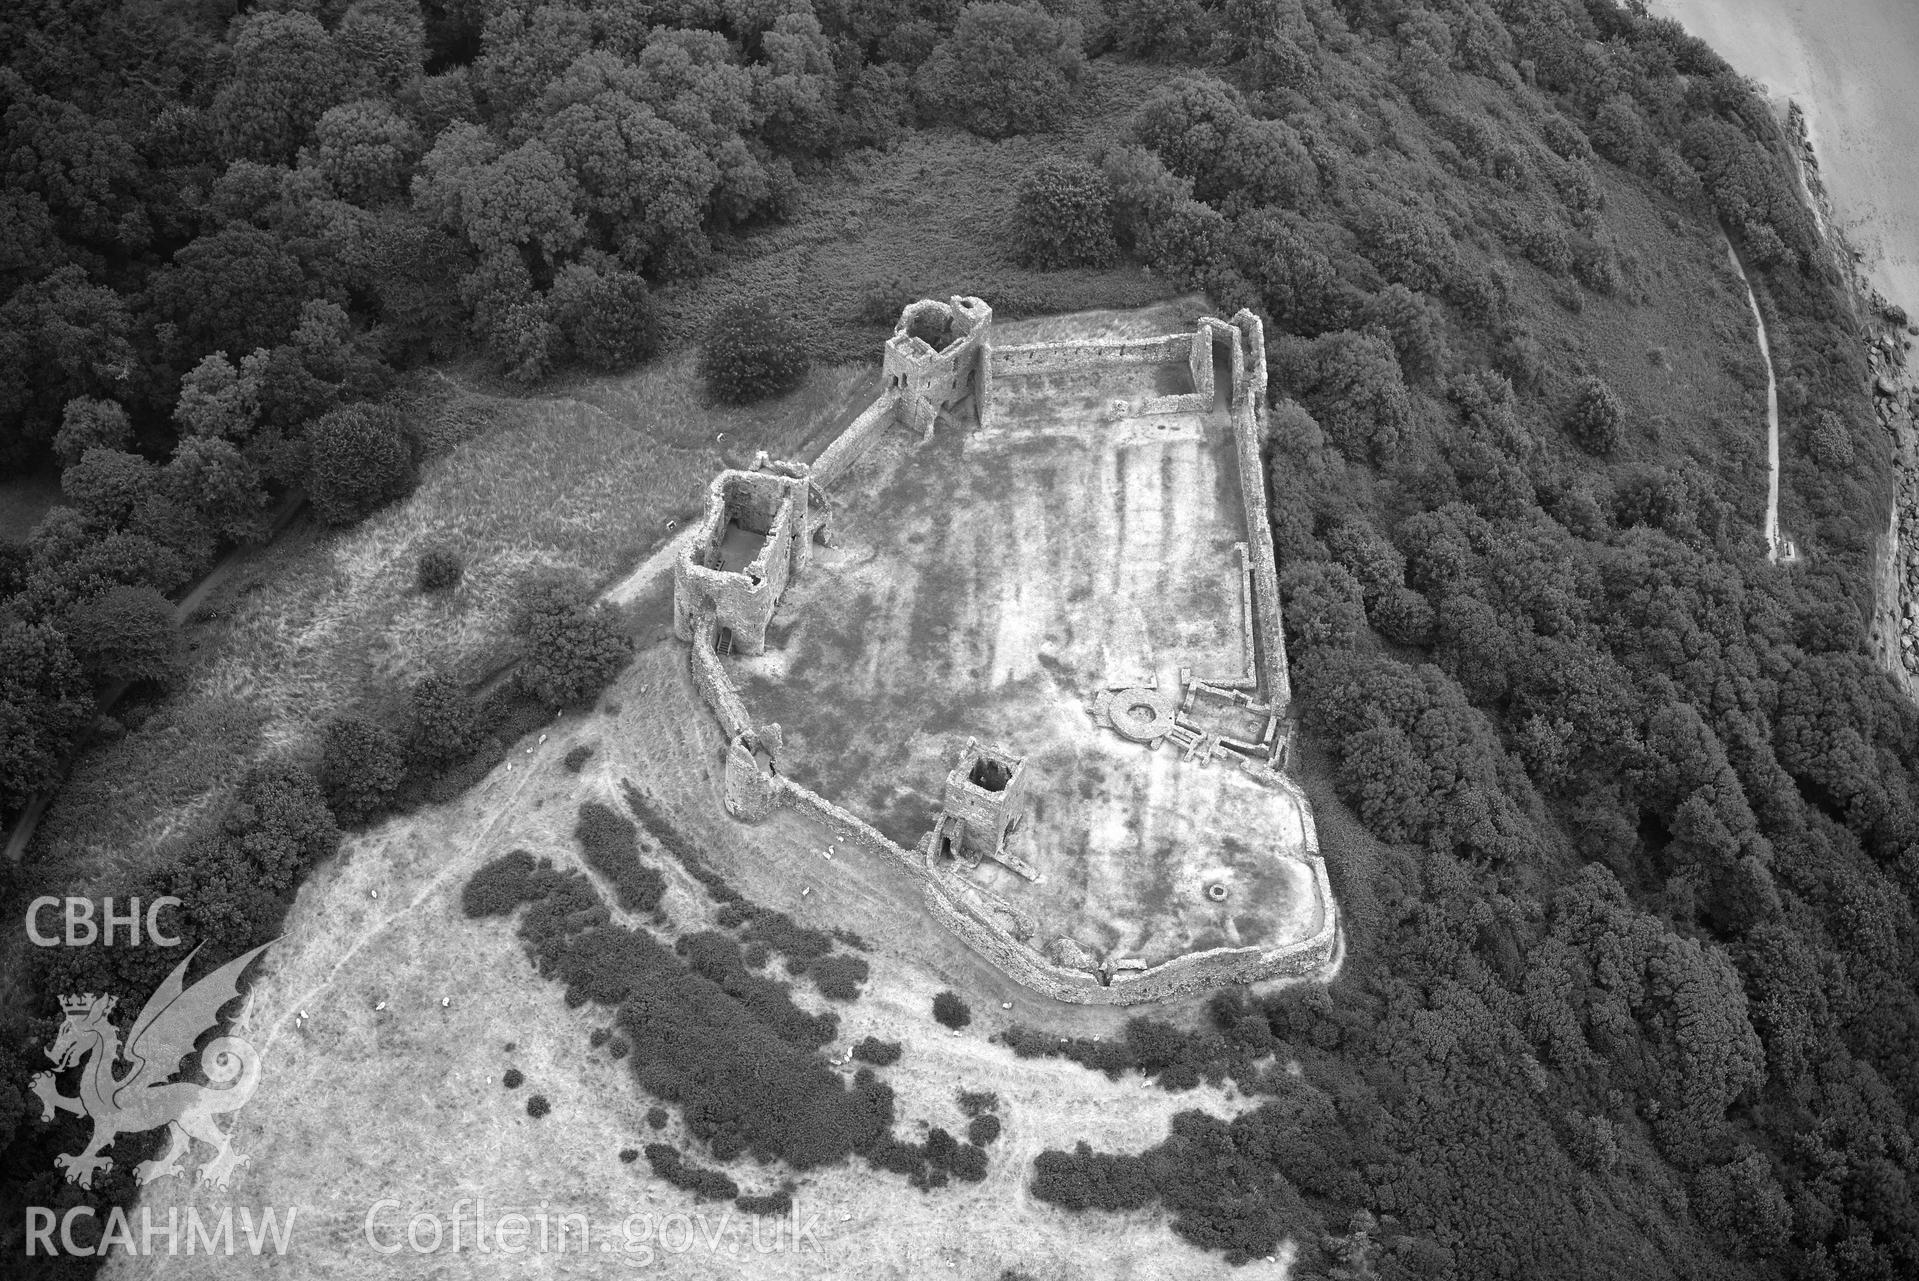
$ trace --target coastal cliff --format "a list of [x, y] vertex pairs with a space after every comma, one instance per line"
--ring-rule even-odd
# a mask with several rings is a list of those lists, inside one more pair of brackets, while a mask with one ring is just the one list
[[1919, 445], [1914, 432], [1915, 379], [1908, 362], [1919, 328], [1901, 306], [1884, 298], [1865, 266], [1866, 254], [1852, 246], [1835, 215], [1830, 192], [1822, 179], [1818, 155], [1807, 130], [1805, 113], [1796, 102], [1787, 102], [1783, 120], [1798, 144], [1794, 155], [1802, 196], [1810, 207], [1833, 260], [1848, 283], [1872, 377], [1872, 401], [1897, 473], [1897, 485], [1887, 514], [1885, 532], [1876, 540], [1872, 559], [1873, 615], [1869, 632], [1875, 661], [1897, 682], [1909, 699], [1919, 702]]

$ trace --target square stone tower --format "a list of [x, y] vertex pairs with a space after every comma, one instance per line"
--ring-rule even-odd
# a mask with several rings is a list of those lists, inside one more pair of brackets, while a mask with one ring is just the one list
[[906, 307], [883, 350], [883, 375], [887, 387], [900, 392], [899, 412], [903, 423], [928, 435], [940, 411], [955, 409], [970, 398], [983, 407], [990, 397], [990, 360], [991, 308], [983, 300], [968, 296], [953, 296], [945, 302], [925, 298]]
[[709, 612], [717, 617], [725, 650], [747, 654], [763, 652], [767, 627], [791, 577], [803, 571], [809, 560], [816, 513], [808, 478], [774, 471], [726, 470], [710, 486], [706, 515], [696, 537], [684, 547], [675, 568], [675, 631], [683, 639], [692, 639], [696, 619]]
[[970, 862], [999, 855], [1007, 835], [1023, 815], [1029, 778], [1023, 759], [1002, 748], [981, 745], [970, 737], [954, 768], [946, 775], [941, 818], [955, 820], [958, 847], [951, 852]]

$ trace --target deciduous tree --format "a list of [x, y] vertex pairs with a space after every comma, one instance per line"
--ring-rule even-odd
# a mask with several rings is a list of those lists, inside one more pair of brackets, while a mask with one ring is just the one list
[[1085, 65], [1079, 22], [1070, 18], [1057, 18], [1037, 7], [986, 0], [964, 5], [950, 34], [941, 39], [915, 77], [915, 91], [928, 113], [954, 121], [990, 139], [1049, 130], [1064, 118]]
[[388, 501], [411, 492], [415, 477], [411, 444], [398, 411], [390, 406], [362, 403], [335, 409], [308, 427], [309, 463], [307, 477], [308, 495], [322, 519], [335, 526], [355, 523]]
[[1017, 191], [1013, 232], [1016, 256], [1027, 265], [1045, 269], [1107, 265], [1119, 252], [1113, 236], [1112, 196], [1106, 177], [1092, 164], [1061, 156], [1048, 156], [1023, 173]]
[[620, 628], [610, 606], [594, 602], [582, 586], [570, 580], [545, 578], [531, 581], [518, 590], [511, 629], [520, 646], [519, 685], [553, 708], [571, 706], [594, 697], [630, 660], [631, 640]]

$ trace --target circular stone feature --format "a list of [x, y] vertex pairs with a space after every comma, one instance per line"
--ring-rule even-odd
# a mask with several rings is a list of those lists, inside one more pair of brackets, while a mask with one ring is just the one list
[[1208, 899], [1214, 902], [1224, 902], [1228, 896], [1227, 887], [1222, 883], [1215, 882], [1206, 886], [1205, 894]]
[[1125, 738], [1141, 742], [1151, 742], [1162, 738], [1175, 727], [1179, 697], [1177, 689], [1163, 690], [1145, 687], [1135, 687], [1111, 693], [1106, 705], [1107, 715], [1114, 729]]

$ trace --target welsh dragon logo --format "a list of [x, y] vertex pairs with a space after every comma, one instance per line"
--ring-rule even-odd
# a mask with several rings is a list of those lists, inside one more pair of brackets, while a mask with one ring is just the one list
[[[238, 982], [246, 967], [270, 942], [241, 955], [186, 987], [183, 977], [199, 947], [179, 963], [148, 999], [121, 1047], [119, 1033], [109, 1019], [118, 998], [88, 994], [61, 998], [66, 1017], [47, 1055], [57, 1067], [34, 1076], [31, 1087], [43, 1104], [42, 1121], [52, 1121], [58, 1110], [91, 1117], [95, 1130], [83, 1152], [54, 1157], [68, 1181], [89, 1189], [96, 1172], [110, 1170], [114, 1162], [101, 1154], [121, 1133], [138, 1133], [166, 1126], [170, 1132], [169, 1147], [158, 1159], [140, 1162], [134, 1173], [140, 1184], [184, 1172], [181, 1163], [196, 1139], [216, 1150], [198, 1169], [198, 1181], [225, 1190], [234, 1171], [251, 1158], [232, 1153], [230, 1135], [215, 1122], [216, 1115], [236, 1111], [248, 1101], [260, 1078], [260, 1055], [248, 1041], [224, 1035], [209, 1041], [199, 1058], [209, 1085], [172, 1081], [181, 1061], [205, 1032], [217, 1025], [220, 1009], [239, 995]], [[88, 1057], [76, 1098], [58, 1094], [54, 1074]], [[115, 1064], [123, 1058], [131, 1067], [124, 1075], [115, 1076]]]

